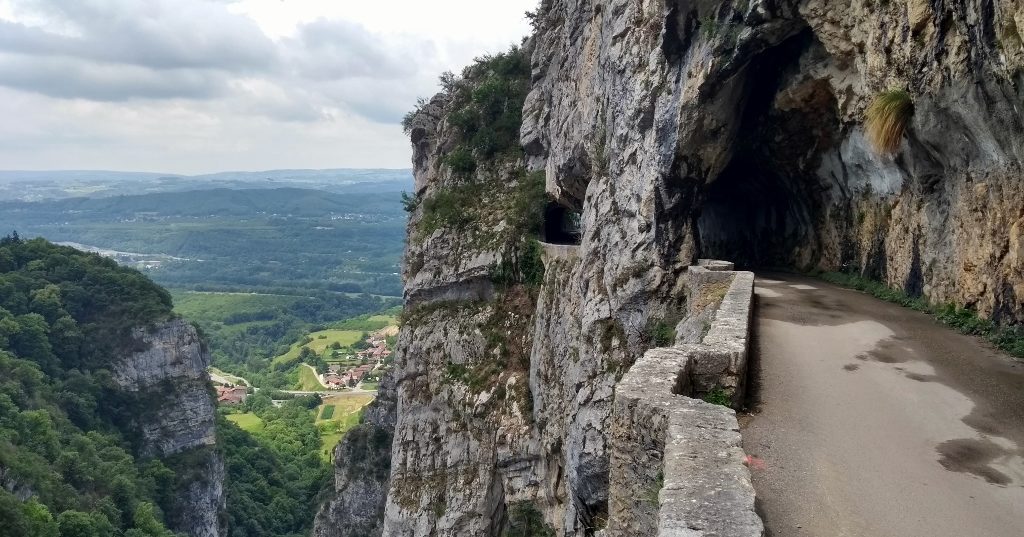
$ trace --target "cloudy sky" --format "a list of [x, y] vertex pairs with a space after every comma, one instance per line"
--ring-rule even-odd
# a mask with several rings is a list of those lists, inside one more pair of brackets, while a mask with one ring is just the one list
[[197, 0], [0, 0], [0, 169], [97, 169], [186, 173], [287, 168], [409, 167], [409, 147], [398, 123], [419, 97], [435, 93], [438, 73], [459, 69], [480, 53], [502, 51], [529, 32], [523, 13], [534, 8], [539, 0]]

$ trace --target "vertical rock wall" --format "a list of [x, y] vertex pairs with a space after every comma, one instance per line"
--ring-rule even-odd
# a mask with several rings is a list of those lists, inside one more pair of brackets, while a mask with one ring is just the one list
[[[550, 191], [581, 204], [585, 195], [607, 214], [594, 195], [604, 190], [602, 175], [612, 176], [624, 217], [617, 223], [658, 239], [663, 257], [675, 254], [689, 259], [695, 251], [757, 265], [856, 270], [940, 302], [953, 302], [1008, 321], [1022, 320], [1021, 169], [1024, 123], [1020, 106], [1024, 50], [1018, 25], [1024, 10], [1017, 1], [945, 3], [922, 0], [893, 1], [613, 1], [585, 2], [547, 0], [541, 6], [534, 58], [535, 83], [524, 113], [523, 140], [531, 166], [546, 169]], [[867, 145], [861, 125], [865, 108], [878, 93], [895, 87], [908, 90], [916, 106], [903, 147], [894, 157], [879, 155]]]
[[196, 329], [184, 320], [175, 319], [150, 328], [136, 328], [132, 334], [138, 350], [129, 353], [112, 368], [114, 380], [133, 402], [133, 423], [128, 425], [138, 437], [137, 445], [141, 455], [162, 458], [178, 475], [177, 505], [173, 512], [167, 514], [170, 527], [191, 537], [218, 537], [226, 534], [224, 514], [224, 461], [216, 449], [214, 401], [206, 368], [209, 364], [209, 356]]

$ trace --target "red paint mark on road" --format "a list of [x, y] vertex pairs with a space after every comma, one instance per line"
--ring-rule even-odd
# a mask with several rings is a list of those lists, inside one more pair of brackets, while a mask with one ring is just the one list
[[743, 463], [749, 468], [753, 470], [757, 470], [762, 471], [766, 469], [766, 463], [764, 460], [751, 455], [746, 455], [743, 460]]

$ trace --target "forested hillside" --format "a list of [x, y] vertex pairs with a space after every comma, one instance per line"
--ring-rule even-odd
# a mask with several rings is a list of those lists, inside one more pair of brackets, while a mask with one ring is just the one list
[[[169, 537], [174, 534], [167, 529], [181, 487], [192, 479], [199, 479], [191, 452], [162, 459], [140, 456], [142, 440], [132, 426], [138, 416], [154, 410], [144, 404], [161, 394], [126, 394], [114, 381], [119, 358], [139, 343], [133, 340], [133, 327], [162, 323], [173, 316], [171, 295], [137, 271], [119, 266], [112, 260], [36, 239], [25, 241], [13, 236], [0, 240], [0, 522], [0, 535], [7, 537]], [[223, 454], [227, 471], [225, 513], [230, 536], [297, 536], [307, 533], [318, 496], [328, 477], [328, 466], [321, 456], [321, 438], [313, 422], [319, 397], [297, 398], [276, 409], [264, 392], [247, 400], [245, 409], [258, 414], [263, 424], [260, 434], [251, 434], [218, 417], [216, 450]]]
[[0, 240], [0, 516], [5, 537], [169, 536], [163, 514], [172, 507], [177, 485], [181, 477], [158, 459], [136, 458], [135, 440], [125, 427], [132, 410], [124, 394], [115, 387], [111, 374], [114, 358], [131, 344], [131, 328], [171, 317], [171, 296], [136, 271], [122, 268], [110, 260], [39, 240], [23, 241], [14, 236]]
[[219, 442], [224, 450], [228, 471], [227, 492], [227, 512], [230, 537], [264, 536], [269, 537], [296, 537], [308, 534], [318, 502], [318, 496], [330, 479], [329, 465], [320, 456], [321, 439], [314, 422], [314, 410], [320, 402], [320, 396], [295, 397], [278, 408], [272, 405], [270, 396], [259, 392], [245, 402], [244, 409], [259, 416], [261, 431], [247, 432], [222, 417], [218, 421]]

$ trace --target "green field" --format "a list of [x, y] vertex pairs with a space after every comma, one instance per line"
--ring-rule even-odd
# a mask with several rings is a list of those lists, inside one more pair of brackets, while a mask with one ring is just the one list
[[329, 329], [308, 334], [312, 341], [304, 345], [297, 342], [293, 344], [288, 352], [273, 359], [274, 364], [298, 360], [301, 347], [306, 346], [321, 356], [332, 343], [336, 342], [343, 347], [348, 347], [360, 340], [364, 331], [356, 330], [351, 330]]
[[317, 378], [315, 370], [305, 364], [304, 364], [299, 367], [299, 381], [297, 389], [300, 391], [321, 391], [325, 389]]
[[351, 318], [334, 324], [334, 328], [346, 330], [353, 330], [370, 332], [397, 324], [397, 315], [388, 313], [387, 314], [367, 315], [363, 315]]
[[254, 314], [287, 307], [299, 301], [308, 300], [306, 297], [266, 294], [203, 292], [171, 290], [176, 312], [191, 320], [202, 322], [220, 322], [240, 314]]
[[[359, 422], [362, 409], [373, 400], [373, 396], [366, 394], [342, 395], [325, 397], [321, 406], [316, 409], [318, 418], [316, 424], [320, 431], [322, 447], [321, 456], [328, 460], [333, 449], [348, 430], [356, 426]], [[328, 411], [329, 407], [334, 409]]]
[[226, 416], [229, 421], [231, 421], [237, 425], [242, 429], [250, 433], [257, 433], [263, 430], [264, 426], [264, 422], [255, 413], [239, 413], [237, 414], [230, 414]]

